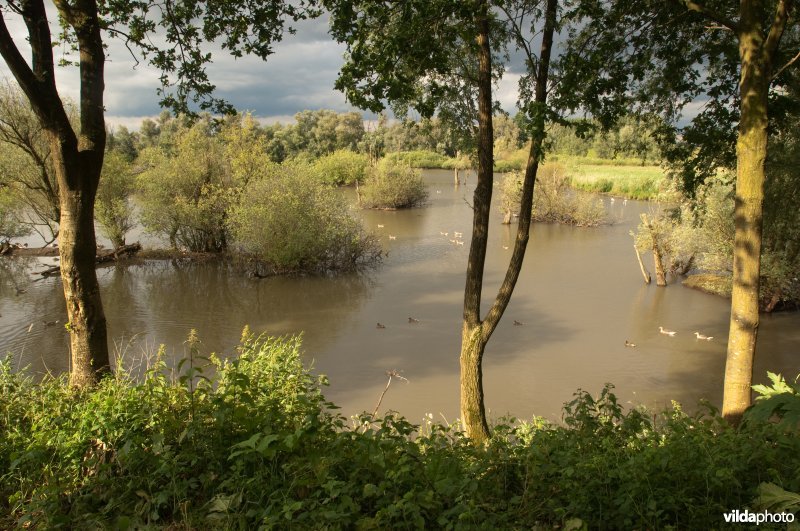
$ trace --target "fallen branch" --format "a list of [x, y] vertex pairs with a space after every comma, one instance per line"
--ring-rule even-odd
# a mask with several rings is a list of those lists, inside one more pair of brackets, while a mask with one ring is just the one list
[[[137, 253], [141, 250], [141, 244], [137, 242], [133, 244], [124, 245], [117, 248], [96, 256], [95, 261], [96, 265], [114, 261], [125, 258], [128, 258]], [[60, 273], [60, 266], [56, 265], [38, 273], [44, 277], [52, 276]]]

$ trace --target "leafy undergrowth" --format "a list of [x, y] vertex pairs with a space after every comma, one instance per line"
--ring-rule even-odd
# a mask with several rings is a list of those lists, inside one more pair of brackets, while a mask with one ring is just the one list
[[638, 410], [624, 412], [607, 386], [596, 399], [581, 390], [565, 408], [563, 425], [510, 420], [494, 427], [493, 439], [484, 447], [475, 447], [454, 427], [425, 422], [419, 427], [395, 416], [347, 421], [336, 414], [319, 389], [325, 381], [312, 377], [301, 365], [299, 338], [253, 338], [246, 335], [235, 361], [209, 360], [217, 374], [213, 383], [201, 376], [195, 348], [176, 379], [168, 378], [164, 362], [158, 362], [138, 384], [119, 373], [89, 391], [72, 391], [62, 377], [36, 384], [26, 375], [12, 372], [8, 360], [0, 366], [0, 511], [0, 527], [248, 529], [255, 528], [395, 529], [414, 528], [538, 528], [695, 529], [724, 527], [723, 513], [800, 491], [800, 444], [796, 424], [768, 421], [797, 407], [797, 386], [792, 397], [776, 400], [777, 386], [758, 412], [737, 431], [729, 427], [712, 411], [705, 415], [687, 416], [678, 406], [657, 416]]

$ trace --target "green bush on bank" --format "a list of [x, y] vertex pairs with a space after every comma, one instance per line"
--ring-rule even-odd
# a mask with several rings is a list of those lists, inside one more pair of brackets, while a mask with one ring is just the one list
[[321, 181], [327, 184], [336, 186], [347, 185], [351, 185], [358, 181], [360, 182], [364, 180], [369, 163], [369, 159], [366, 155], [353, 152], [349, 150], [338, 150], [330, 154], [321, 157], [313, 164], [313, 170]]
[[[659, 528], [723, 528], [723, 514], [734, 509], [754, 509], [757, 496], [766, 492], [800, 492], [800, 442], [797, 419], [779, 424], [766, 421], [776, 414], [784, 419], [796, 409], [800, 388], [775, 379], [741, 429], [732, 429], [713, 412], [689, 416], [676, 405], [658, 417], [637, 409], [625, 413], [608, 386], [596, 398], [582, 391], [565, 407], [563, 425], [511, 422], [495, 426], [492, 440], [484, 447], [473, 446], [458, 430], [426, 421], [419, 427], [393, 415], [375, 419], [365, 415], [352, 424], [333, 414], [320, 389], [325, 380], [312, 377], [301, 365], [299, 338], [254, 338], [245, 333], [236, 359], [200, 358], [194, 336], [178, 377], [168, 378], [161, 358], [138, 384], [119, 372], [90, 391], [71, 390], [65, 378], [47, 378], [37, 385], [23, 373], [13, 373], [8, 359], [0, 365], [0, 515], [0, 527], [194, 528], [213, 529], [250, 528], [518, 528], [549, 527], [650, 529]], [[203, 362], [216, 372], [216, 384], [200, 376]]]
[[409, 208], [421, 205], [427, 198], [428, 194], [419, 171], [401, 163], [397, 163], [389, 159], [384, 159], [375, 167], [371, 168], [364, 185], [359, 192], [359, 200], [361, 205], [367, 208], [388, 209]]
[[[606, 222], [605, 209], [596, 198], [585, 194], [577, 194], [569, 189], [569, 180], [566, 176], [564, 167], [557, 163], [547, 163], [539, 166], [534, 191], [534, 199], [532, 220], [542, 222], [553, 222], [579, 226], [596, 226]], [[523, 175], [517, 171], [507, 175], [500, 184], [501, 208], [508, 221], [510, 218], [509, 213], [519, 213], [522, 191]]]
[[[262, 175], [250, 181], [242, 190], [240, 199], [229, 211], [227, 222], [237, 249], [245, 255], [255, 259], [258, 272], [262, 274], [281, 272], [314, 272], [351, 271], [380, 260], [380, 249], [375, 238], [365, 233], [359, 221], [353, 217], [343, 196], [318, 180], [310, 166], [299, 163], [284, 163], [262, 168]], [[265, 266], [268, 272], [260, 271]]]
[[389, 163], [398, 166], [409, 166], [414, 168], [433, 169], [439, 169], [448, 168], [447, 164], [450, 159], [444, 155], [433, 151], [421, 150], [416, 150], [412, 151], [400, 151], [387, 153], [384, 158]]

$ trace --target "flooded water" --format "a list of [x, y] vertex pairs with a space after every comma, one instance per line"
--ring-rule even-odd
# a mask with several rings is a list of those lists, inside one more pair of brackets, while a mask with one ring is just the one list
[[[380, 267], [369, 273], [331, 278], [294, 278], [248, 279], [219, 264], [183, 264], [163, 261], [128, 267], [108, 267], [97, 269], [111, 335], [127, 366], [135, 366], [163, 342], [173, 359], [181, 358], [189, 329], [198, 329], [205, 352], [232, 353], [244, 326], [274, 335], [303, 333], [306, 362], [317, 372], [327, 374], [332, 384], [325, 394], [347, 415], [373, 409], [386, 383], [386, 370], [400, 370], [409, 382], [395, 381], [384, 398], [380, 410], [393, 409], [418, 422], [428, 412], [451, 421], [458, 416], [458, 362], [463, 292], [472, 215], [473, 175], [466, 186], [454, 187], [451, 172], [425, 172], [431, 198], [424, 208], [405, 211], [360, 211], [366, 227], [376, 232], [389, 255]], [[606, 382], [613, 382], [622, 402], [660, 408], [677, 399], [691, 410], [702, 397], [719, 406], [721, 401], [730, 301], [672, 284], [667, 288], [643, 285], [629, 233], [652, 204], [603, 198], [613, 225], [588, 229], [536, 223], [522, 273], [510, 305], [487, 348], [484, 360], [486, 404], [493, 419], [509, 413], [525, 419], [535, 414], [558, 420], [562, 404], [579, 388], [597, 393]], [[34, 272], [54, 263], [54, 258], [2, 261], [0, 293], [0, 351], [12, 353], [16, 366], [29, 365], [36, 372], [68, 370], [68, 341], [63, 327], [65, 308], [59, 278], [35, 280]], [[755, 372], [756, 380], [765, 382], [767, 369], [793, 378], [800, 370], [800, 313], [762, 315]], [[502, 226], [499, 215], [492, 215], [483, 302], [489, 307], [507, 267], [516, 226]], [[675, 338], [659, 334], [658, 326], [678, 330]], [[464, 246], [450, 242], [455, 231], [463, 233]], [[697, 341], [694, 330], [714, 337], [713, 341]], [[626, 339], [638, 345], [626, 349]]]

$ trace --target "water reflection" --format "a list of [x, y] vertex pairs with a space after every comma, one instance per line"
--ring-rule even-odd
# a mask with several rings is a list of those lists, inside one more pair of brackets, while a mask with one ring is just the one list
[[[280, 334], [303, 332], [307, 362], [332, 380], [327, 396], [342, 406], [345, 415], [373, 408], [386, 382], [385, 370], [400, 369], [410, 383], [394, 383], [381, 404], [419, 421], [426, 412], [441, 413], [450, 421], [458, 415], [458, 365], [463, 291], [472, 219], [473, 177], [466, 186], [453, 187], [451, 171], [426, 172], [431, 197], [426, 207], [407, 211], [359, 211], [366, 227], [377, 234], [389, 257], [373, 273], [331, 278], [291, 277], [259, 280], [246, 278], [223, 265], [153, 262], [131, 267], [110, 267], [98, 270], [111, 336], [132, 355], [164, 345], [173, 357], [181, 356], [189, 329], [199, 329], [204, 352], [232, 353], [245, 323], [256, 332]], [[596, 393], [606, 382], [615, 382], [620, 399], [659, 407], [676, 398], [691, 408], [702, 396], [720, 404], [730, 302], [673, 284], [666, 289], [643, 285], [629, 233], [651, 204], [603, 200], [617, 224], [587, 229], [541, 224], [534, 225], [522, 274], [508, 309], [486, 350], [484, 370], [487, 404], [494, 417], [510, 412], [523, 418], [536, 414], [558, 419], [561, 406], [579, 387]], [[17, 272], [3, 271], [0, 293], [0, 350], [10, 350], [37, 370], [66, 371], [68, 343], [62, 327], [45, 328], [40, 321], [63, 318], [64, 304], [58, 279], [31, 282], [29, 276], [40, 264], [13, 262]], [[762, 317], [755, 376], [763, 382], [766, 370], [792, 375], [800, 373], [800, 317], [793, 313]], [[484, 309], [488, 309], [504, 275], [517, 226], [502, 226], [493, 214], [486, 263]], [[13, 274], [16, 282], [27, 282], [28, 292], [17, 297], [9, 280]], [[694, 330], [716, 337], [711, 342], [695, 340]], [[658, 333], [659, 325], [679, 331], [671, 338]], [[463, 246], [451, 242], [456, 231], [462, 233]], [[635, 342], [637, 348], [625, 348], [625, 340]], [[34, 259], [49, 265], [52, 259]]]

